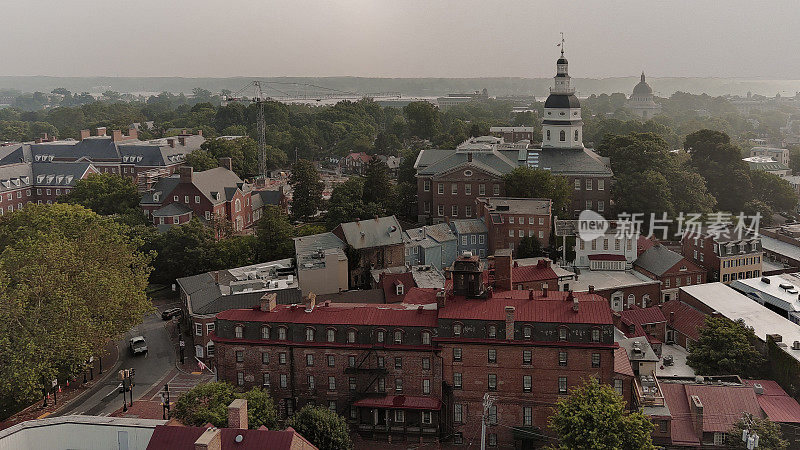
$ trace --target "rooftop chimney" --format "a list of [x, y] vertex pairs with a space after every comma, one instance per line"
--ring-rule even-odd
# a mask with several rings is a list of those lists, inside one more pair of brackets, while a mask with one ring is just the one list
[[673, 323], [675, 319], [675, 313], [674, 311], [670, 311], [669, 315], [669, 319], [670, 323]]
[[112, 141], [114, 142], [118, 142], [123, 140], [123, 135], [121, 130], [112, 130]]
[[183, 183], [192, 183], [193, 177], [193, 168], [190, 166], [181, 166], [180, 169], [180, 182]]
[[221, 157], [223, 158], [219, 158], [219, 163], [220, 167], [222, 167], [232, 171], [232, 158], [228, 157]]
[[542, 287], [542, 297], [544, 298], [548, 298], [549, 288], [547, 284], [543, 284]]
[[90, 137], [90, 131], [87, 129], [82, 129], [84, 130], [80, 130], [79, 139], [79, 140], [83, 140], [89, 137]]
[[702, 403], [700, 399], [697, 395], [692, 395], [690, 398], [690, 409], [693, 427], [698, 437], [702, 438], [703, 434], [703, 412], [704, 408]]
[[591, 294], [593, 294], [595, 289], [594, 285], [589, 285], [588, 288], [588, 292]]
[[173, 138], [168, 138], [167, 140], [167, 144], [172, 148], [176, 147], [175, 146], [175, 139]]
[[203, 132], [202, 129], [198, 129], [197, 132], [197, 136], [201, 136], [201, 137], [203, 136]]
[[138, 130], [136, 129], [129, 129], [128, 132], [128, 138], [131, 139], [138, 139]]
[[195, 441], [194, 446], [195, 450], [221, 450], [221, 434], [220, 430], [214, 427], [210, 427]]
[[105, 136], [107, 128], [105, 127], [97, 127], [96, 130], [96, 135], [99, 136]]
[[508, 340], [513, 340], [515, 336], [514, 330], [515, 316], [515, 306], [506, 306], [505, 308], [506, 318], [505, 316], [506, 338]]
[[178, 141], [181, 146], [185, 146], [186, 145], [185, 136], [178, 136]]
[[260, 305], [259, 309], [263, 312], [271, 311], [275, 309], [277, 305], [277, 293], [266, 293], [260, 300]]
[[446, 303], [446, 294], [444, 289], [441, 289], [436, 292], [436, 295], [437, 309], [440, 309], [444, 307]]
[[505, 291], [509, 291], [513, 289], [513, 281], [512, 277], [513, 265], [512, 253], [510, 249], [500, 249], [495, 252], [494, 257], [495, 279], [495, 286], [500, 290]]
[[570, 301], [574, 300], [573, 290], [569, 290], [566, 299], [566, 301]]
[[579, 302], [577, 297], [573, 297], [573, 305], [572, 307], [573, 311], [578, 312], [579, 310]]
[[237, 429], [248, 429], [248, 416], [247, 399], [237, 398], [231, 402], [231, 403], [228, 407], [228, 428]]
[[308, 303], [308, 307], [305, 312], [312, 312], [314, 309], [316, 305], [316, 294], [310, 291], [307, 297]]

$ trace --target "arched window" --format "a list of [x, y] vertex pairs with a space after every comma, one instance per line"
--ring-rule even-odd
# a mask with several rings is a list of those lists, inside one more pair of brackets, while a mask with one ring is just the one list
[[629, 294], [627, 298], [627, 306], [629, 307], [635, 303], [635, 298], [634, 294]]
[[313, 340], [314, 342], [315, 334], [315, 330], [312, 328], [306, 328], [306, 341], [312, 342]]
[[400, 330], [395, 330], [394, 333], [394, 343], [397, 344], [401, 344], [402, 342], [403, 332]]
[[565, 341], [567, 340], [568, 330], [566, 327], [560, 327], [558, 331], [559, 335], [559, 340], [561, 341]]
[[574, 140], [577, 142], [579, 139], [579, 132], [580, 131], [576, 130], [574, 132]]
[[334, 342], [335, 340], [335, 330], [330, 328], [326, 331], [327, 342]]
[[240, 212], [241, 210], [241, 203], [240, 199], [236, 199], [235, 202], [235, 212]]
[[546, 132], [546, 140], [548, 140], [548, 142], [551, 138], [551, 132], [552, 131], [548, 130]]
[[355, 343], [356, 337], [356, 330], [352, 329], [351, 329], [347, 331], [347, 342], [350, 343]]
[[564, 142], [566, 139], [566, 134], [564, 130], [561, 130], [560, 133], [560, 141]]
[[243, 336], [243, 326], [239, 325], [236, 325], [234, 329], [234, 332], [235, 338], [242, 338]]
[[454, 324], [453, 325], [453, 335], [457, 337], [460, 336], [461, 336], [462, 330], [462, 326], [460, 323], [456, 323]]
[[525, 339], [530, 339], [532, 336], [532, 330], [531, 326], [527, 325], [526, 324], [523, 328], [523, 335]]
[[488, 337], [491, 338], [496, 338], [497, 331], [496, 326], [492, 325], [491, 324], [488, 328]]
[[376, 333], [376, 341], [379, 343], [383, 343], [385, 340], [385, 330], [378, 330]]
[[428, 331], [423, 331], [422, 334], [422, 344], [425, 345], [430, 345], [431, 343], [431, 333]]
[[279, 327], [278, 330], [278, 339], [281, 340], [286, 340], [287, 336], [287, 331], [286, 327]]
[[261, 329], [261, 335], [262, 339], [266, 340], [270, 339], [270, 328], [267, 326], [262, 326]]

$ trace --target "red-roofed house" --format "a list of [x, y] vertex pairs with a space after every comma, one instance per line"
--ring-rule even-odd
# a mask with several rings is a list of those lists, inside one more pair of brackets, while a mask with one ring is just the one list
[[632, 371], [617, 364], [611, 311], [607, 300], [595, 294], [551, 290], [537, 291], [502, 289], [499, 281], [488, 289], [480, 259], [465, 256], [454, 261], [451, 286], [445, 290], [411, 288], [403, 303], [290, 306], [264, 302], [257, 308], [225, 311], [216, 315], [215, 337], [218, 377], [244, 388], [269, 387], [284, 417], [310, 402], [327, 406], [345, 416], [363, 439], [438, 442], [461, 444], [479, 439], [483, 395], [491, 391], [498, 399], [489, 412], [488, 443], [497, 447], [527, 446], [530, 433], [547, 433], [547, 421], [558, 398], [592, 375], [604, 383], [618, 385], [624, 392], [626, 379], [631, 385]]
[[346, 171], [359, 174], [363, 173], [367, 166], [373, 158], [373, 157], [362, 152], [358, 153], [350, 153], [340, 161], [340, 166], [343, 171]]
[[403, 302], [404, 298], [411, 288], [416, 287], [412, 272], [396, 273], [390, 273], [382, 272], [380, 275], [379, 283], [384, 293], [384, 298], [386, 303], [394, 303]]
[[676, 299], [673, 299], [659, 306], [666, 320], [666, 327], [665, 342], [670, 343], [674, 343], [688, 349], [691, 345], [699, 339], [699, 332], [705, 322], [705, 314], [696, 309], [691, 306]]
[[176, 450], [259, 450], [263, 449], [278, 450], [317, 450], [315, 446], [290, 427], [282, 431], [268, 430], [264, 427], [257, 429], [248, 429], [247, 401], [243, 399], [236, 399], [228, 407], [228, 428], [215, 428], [209, 424], [205, 427], [201, 427], [174, 425], [169, 424], [156, 426], [147, 448], [149, 450], [161, 450], [165, 449]]
[[797, 448], [800, 444], [800, 404], [783, 390], [778, 383], [772, 380], [743, 380], [744, 384], [753, 387], [760, 406], [770, 421], [779, 423], [785, 439], [789, 440], [790, 444], [790, 448]]
[[646, 336], [652, 348], [657, 355], [661, 355], [661, 346], [666, 338], [666, 320], [660, 308], [656, 306], [647, 308], [643, 308], [633, 305], [630, 309], [614, 313], [614, 320], [615, 326], [629, 338], [633, 337]]
[[613, 384], [615, 389], [625, 400], [630, 408], [635, 408], [636, 404], [633, 397], [633, 393], [635, 388], [634, 383], [634, 379], [635, 375], [626, 351], [623, 347], [617, 347], [614, 352], [614, 365]]

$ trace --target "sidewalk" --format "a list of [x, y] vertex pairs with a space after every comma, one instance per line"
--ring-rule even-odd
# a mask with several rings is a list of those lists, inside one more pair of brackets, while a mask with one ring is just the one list
[[[100, 384], [110, 376], [114, 375], [114, 370], [119, 358], [117, 342], [113, 341], [107, 344], [101, 357], [103, 373], [99, 373], [100, 361], [95, 359], [92, 374], [87, 370], [86, 377], [87, 382], [83, 383], [83, 376], [68, 380], [58, 379], [61, 392], [56, 393], [57, 404], [51, 393], [48, 397], [47, 406], [43, 406], [43, 399], [38, 400], [26, 408], [11, 416], [5, 421], [0, 424], [0, 428], [6, 428], [21, 422], [39, 418], [43, 418], [53, 414], [64, 408], [73, 402], [80, 399], [94, 387]], [[93, 374], [95, 379], [90, 379]]]

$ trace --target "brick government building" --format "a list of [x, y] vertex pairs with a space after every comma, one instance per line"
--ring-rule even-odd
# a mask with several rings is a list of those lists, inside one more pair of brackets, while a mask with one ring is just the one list
[[[438, 442], [451, 445], [479, 442], [484, 394], [489, 393], [497, 398], [487, 412], [489, 446], [533, 445], [531, 440], [548, 433], [547, 422], [557, 399], [592, 375], [622, 391], [633, 382], [631, 375], [615, 372], [615, 348], [612, 313], [606, 300], [595, 294], [548, 290], [507, 290], [486, 284], [482, 264], [476, 256], [463, 255], [454, 263], [452, 288], [441, 290], [412, 288], [400, 304], [316, 304], [313, 294], [304, 305], [278, 305], [274, 296], [265, 295], [258, 306], [217, 313], [214, 339], [219, 379], [246, 389], [259, 386], [270, 390], [285, 417], [308, 403], [326, 406], [348, 418], [353, 430], [366, 439], [397, 442]], [[513, 275], [510, 267], [501, 270]]]

